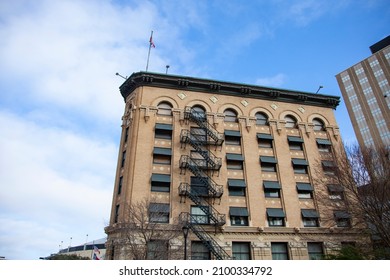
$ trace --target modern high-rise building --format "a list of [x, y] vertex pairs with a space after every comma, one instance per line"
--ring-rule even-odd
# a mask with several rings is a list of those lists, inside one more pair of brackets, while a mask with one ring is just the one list
[[372, 55], [351, 67], [336, 75], [337, 80], [345, 102], [360, 147], [372, 147], [378, 150], [381, 146], [390, 146], [390, 35], [384, 39], [371, 46]]
[[347, 193], [343, 187], [335, 183], [332, 176], [335, 157], [342, 149], [342, 142], [333, 111], [339, 103], [339, 97], [206, 79], [145, 72], [132, 73], [120, 88], [125, 104], [110, 222], [105, 229], [108, 236], [105, 259], [318, 259], [346, 244], [357, 243], [370, 243], [359, 228], [354, 227], [357, 218], [345, 210]]

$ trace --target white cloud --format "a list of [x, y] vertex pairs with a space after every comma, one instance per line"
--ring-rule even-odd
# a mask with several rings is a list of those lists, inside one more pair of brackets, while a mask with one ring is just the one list
[[258, 78], [255, 83], [262, 86], [277, 87], [281, 87], [286, 82], [287, 78], [285, 74], [281, 73], [271, 77], [266, 77]]

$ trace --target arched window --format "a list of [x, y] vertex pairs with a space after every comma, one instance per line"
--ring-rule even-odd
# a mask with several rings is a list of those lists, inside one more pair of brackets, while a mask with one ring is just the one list
[[224, 112], [224, 121], [227, 122], [238, 122], [237, 113], [232, 109], [226, 109]]
[[297, 127], [297, 123], [296, 119], [292, 116], [290, 115], [286, 115], [284, 118], [284, 119], [286, 122], [285, 127], [288, 128], [295, 128]]
[[158, 107], [158, 114], [161, 115], [172, 115], [172, 108], [173, 108], [171, 104], [167, 102], [162, 102], [160, 103], [159, 103], [157, 107]]
[[314, 129], [313, 127], [314, 131], [321, 131], [325, 130], [325, 127], [323, 121], [317, 118], [315, 118], [313, 119]]
[[259, 125], [268, 125], [268, 116], [266, 114], [262, 113], [261, 113], [260, 112], [255, 114], [256, 120], [256, 124]]
[[206, 119], [206, 111], [203, 106], [198, 105], [196, 105], [192, 107], [192, 111], [196, 116], [197, 117], [204, 120]]

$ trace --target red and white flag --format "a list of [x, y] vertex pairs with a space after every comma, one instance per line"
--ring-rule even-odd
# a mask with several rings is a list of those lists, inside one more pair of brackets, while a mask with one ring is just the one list
[[153, 32], [150, 37], [150, 41], [149, 39], [150, 45], [151, 47], [155, 48], [155, 44], [153, 42], [153, 37], [152, 39], [153, 34]]

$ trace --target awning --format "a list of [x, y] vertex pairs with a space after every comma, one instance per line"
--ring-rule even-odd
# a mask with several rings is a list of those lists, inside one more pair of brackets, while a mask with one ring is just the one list
[[229, 130], [225, 130], [224, 133], [225, 136], [230, 136], [241, 137], [240, 131]]
[[249, 216], [249, 214], [247, 208], [243, 207], [230, 207], [229, 214], [232, 216]]
[[307, 167], [308, 163], [305, 159], [292, 159], [293, 166], [294, 165], [306, 165]]
[[149, 206], [149, 211], [155, 213], [169, 213], [169, 204], [157, 203], [151, 203]]
[[283, 218], [285, 217], [285, 213], [284, 213], [283, 209], [279, 208], [267, 208], [266, 211], [268, 217], [272, 217]]
[[155, 129], [166, 130], [173, 130], [173, 128], [171, 124], [165, 124], [157, 123], [155, 127]]
[[155, 147], [153, 151], [153, 154], [162, 155], [167, 155], [171, 156], [172, 154], [172, 150], [169, 148], [159, 148]]
[[166, 182], [170, 183], [171, 181], [171, 177], [170, 175], [162, 174], [154, 174], [156, 173], [152, 174], [151, 181], [154, 182]]
[[319, 216], [316, 210], [312, 209], [301, 209], [301, 211], [302, 217], [307, 218], [318, 218]]
[[304, 141], [302, 138], [294, 136], [288, 136], [288, 141], [291, 142], [303, 143]]
[[316, 139], [316, 141], [318, 144], [325, 145], [331, 145], [331, 142], [327, 139]]
[[257, 133], [257, 138], [260, 139], [273, 140], [273, 136], [269, 134], [259, 133]]
[[260, 162], [265, 163], [275, 163], [276, 165], [277, 161], [275, 157], [267, 156], [260, 156]]
[[246, 188], [246, 185], [245, 180], [241, 179], [228, 179], [228, 186], [231, 187]]
[[296, 186], [298, 190], [303, 191], [313, 191], [314, 189], [311, 184], [307, 183], [297, 183]]
[[351, 216], [348, 212], [344, 211], [335, 211], [334, 214], [335, 217], [338, 218], [350, 218]]
[[344, 187], [343, 187], [339, 185], [327, 185], [328, 191], [333, 192], [342, 192], [344, 191]]
[[274, 181], [263, 181], [263, 185], [265, 189], [281, 189], [281, 187], [279, 183], [280, 182]]
[[244, 159], [242, 155], [240, 154], [233, 154], [230, 153], [226, 154], [226, 156], [227, 160], [240, 161], [244, 161]]

